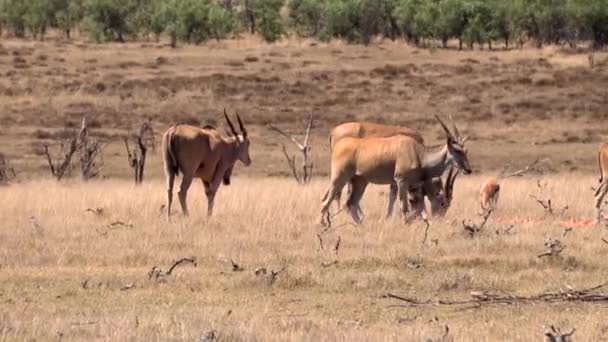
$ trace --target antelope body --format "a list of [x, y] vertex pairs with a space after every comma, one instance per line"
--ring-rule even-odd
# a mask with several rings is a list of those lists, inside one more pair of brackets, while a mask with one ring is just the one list
[[181, 172], [183, 176], [178, 195], [183, 214], [187, 216], [188, 212], [186, 200], [188, 190], [194, 178], [201, 178], [208, 202], [208, 216], [212, 215], [215, 195], [222, 181], [225, 185], [230, 185], [230, 177], [235, 163], [238, 159], [247, 167], [251, 162], [249, 155], [249, 141], [246, 131], [237, 113], [237, 119], [242, 133], [238, 135], [224, 109], [224, 115], [232, 133], [230, 137], [224, 138], [214, 129], [210, 127], [201, 128], [185, 124], [177, 124], [171, 127], [163, 134], [162, 143], [162, 152], [167, 185], [167, 217], [170, 218], [174, 183], [176, 175]]
[[601, 208], [603, 199], [608, 191], [608, 143], [600, 144], [597, 156], [598, 165], [600, 173], [599, 181], [599, 185], [595, 193], [595, 206], [598, 212], [598, 220], [600, 219], [601, 213]]
[[482, 182], [480, 189], [480, 203], [481, 207], [484, 212], [496, 208], [500, 190], [500, 186], [497, 181], [495, 177], [489, 177]]
[[410, 136], [404, 135], [396, 135], [388, 137], [377, 137], [359, 138], [345, 137], [336, 142], [332, 151], [330, 188], [324, 196], [321, 211], [323, 224], [325, 216], [329, 216], [328, 212], [330, 203], [348, 182], [352, 183], [352, 191], [347, 201], [347, 206], [355, 222], [360, 223], [359, 210], [359, 203], [368, 184], [396, 184], [401, 205], [401, 212], [405, 220], [408, 208], [407, 193], [410, 189], [421, 185], [426, 194], [433, 194], [432, 179], [441, 176], [450, 164], [454, 164], [468, 175], [471, 171], [464, 145], [465, 139], [461, 138], [454, 125], [454, 134], [450, 132], [443, 122], [436, 116], [447, 135], [447, 143], [441, 146], [429, 148]]
[[[388, 137], [396, 135], [402, 135], [411, 137], [419, 143], [424, 145], [424, 140], [419, 131], [413, 128], [402, 126], [388, 125], [363, 121], [361, 122], [349, 122], [338, 125], [331, 130], [329, 137], [330, 149], [333, 150], [334, 145], [341, 139], [347, 137], [359, 138], [374, 137]], [[416, 208], [415, 212], [421, 214], [425, 207], [424, 200], [425, 194], [430, 200], [433, 209], [442, 205], [438, 202], [438, 198], [432, 194], [427, 194], [422, 190], [422, 194], [416, 194], [421, 189], [411, 189], [411, 203], [412, 207]], [[392, 215], [393, 209], [397, 196], [397, 187], [395, 183], [390, 185], [387, 213], [387, 218]], [[443, 187], [440, 177], [438, 187], [434, 194], [439, 194]], [[339, 206], [341, 201], [341, 190], [335, 196]], [[349, 191], [352, 185], [348, 183]]]

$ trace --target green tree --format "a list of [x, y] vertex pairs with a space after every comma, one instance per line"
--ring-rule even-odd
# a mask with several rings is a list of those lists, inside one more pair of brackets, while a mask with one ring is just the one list
[[254, 4], [254, 13], [257, 24], [257, 32], [268, 42], [273, 42], [281, 38], [281, 37], [285, 32], [280, 15], [280, 11], [284, 4], [284, 0], [256, 0]]
[[120, 42], [124, 42], [124, 36], [134, 31], [130, 23], [138, 5], [137, 1], [133, 0], [88, 0], [85, 4], [85, 28], [94, 39], [99, 42], [114, 40]]
[[288, 2], [289, 10], [289, 16], [293, 27], [298, 34], [309, 37], [315, 37], [319, 35], [323, 28], [324, 20], [324, 11], [327, 1], [321, 0], [292, 0]]
[[584, 39], [591, 39], [593, 43], [593, 47], [597, 49], [608, 45], [608, 6], [605, 0], [570, 0], [568, 6], [568, 12], [572, 20], [573, 25], [578, 34], [579, 38]]
[[0, 19], [11, 33], [18, 38], [22, 38], [25, 36], [26, 26], [25, 17], [28, 10], [27, 4], [22, 0], [0, 0]]

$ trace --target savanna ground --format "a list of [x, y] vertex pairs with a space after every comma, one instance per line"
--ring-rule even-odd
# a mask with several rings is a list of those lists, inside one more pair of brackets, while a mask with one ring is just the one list
[[[389, 292], [424, 299], [466, 299], [474, 289], [496, 289], [517, 294], [533, 294], [549, 290], [590, 287], [608, 281], [606, 233], [604, 227], [576, 228], [564, 235], [563, 217], [594, 218], [591, 186], [597, 184], [596, 148], [605, 138], [608, 73], [606, 53], [594, 53], [599, 66], [590, 69], [586, 52], [563, 51], [557, 48], [492, 51], [418, 50], [399, 43], [383, 42], [367, 47], [293, 39], [269, 46], [250, 38], [172, 49], [162, 44], [142, 43], [95, 45], [80, 41], [29, 42], [5, 40], [0, 42], [0, 151], [9, 157], [19, 173], [14, 185], [0, 188], [0, 338], [8, 340], [191, 340], [212, 329], [224, 340], [421, 340], [441, 337], [446, 324], [454, 340], [539, 340], [546, 324], [576, 328], [576, 340], [608, 340], [607, 305], [574, 303], [521, 305], [403, 307], [405, 303], [381, 297]], [[432, 222], [427, 245], [422, 244], [424, 225], [418, 222], [405, 227], [398, 218], [383, 220], [386, 198], [383, 187], [370, 187], [363, 201], [366, 223], [354, 228], [344, 213], [334, 218], [336, 228], [323, 233], [319, 223], [319, 200], [327, 184], [328, 161], [327, 134], [331, 126], [347, 120], [360, 119], [416, 126], [430, 143], [441, 143], [442, 133], [431, 114], [453, 115], [462, 133], [470, 135], [468, 146], [475, 175], [458, 177], [453, 204], [446, 217]], [[159, 133], [177, 120], [222, 126], [221, 108], [240, 112], [251, 133], [252, 167], [237, 166], [233, 185], [219, 189], [214, 216], [207, 220], [202, 186], [194, 182], [189, 194], [192, 216], [167, 223], [160, 214], [165, 195], [158, 150], [150, 154], [145, 185], [133, 186], [121, 138], [149, 118]], [[84, 114], [90, 119], [92, 133], [106, 142], [104, 179], [87, 183], [74, 180], [52, 182], [40, 146], [63, 136], [65, 127], [76, 127]], [[316, 177], [310, 186], [299, 186], [290, 178], [279, 145], [285, 141], [264, 126], [269, 122], [297, 134], [311, 110], [317, 115], [312, 151]], [[503, 179], [499, 208], [479, 236], [469, 238], [460, 224], [464, 218], [479, 222], [477, 192], [482, 177], [520, 168], [539, 157], [545, 175]], [[199, 267], [180, 266], [163, 282], [149, 281], [147, 273], [154, 265], [166, 270], [178, 258], [195, 256]], [[559, 238], [566, 247], [559, 257], [538, 258], [546, 237]], [[567, 205], [564, 214], [547, 215], [530, 195], [551, 198], [557, 212]], [[253, 272], [260, 267], [281, 272], [272, 284]], [[493, 218], [537, 218], [537, 223], [508, 225]], [[535, 185], [540, 177], [549, 184], [542, 194]], [[234, 273], [231, 258], [245, 269]], [[101, 216], [86, 209], [103, 208]], [[325, 241], [322, 251], [317, 234]]]

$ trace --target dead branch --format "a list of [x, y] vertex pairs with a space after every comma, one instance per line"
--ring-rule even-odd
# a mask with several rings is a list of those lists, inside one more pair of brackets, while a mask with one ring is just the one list
[[506, 292], [497, 290], [488, 290], [474, 291], [470, 292], [471, 299], [453, 301], [449, 300], [439, 299], [434, 301], [430, 300], [421, 300], [413, 297], [409, 297], [388, 293], [380, 297], [395, 299], [408, 303], [408, 306], [421, 306], [430, 305], [434, 306], [447, 305], [473, 305], [478, 306], [498, 304], [525, 304], [548, 303], [573, 302], [608, 302], [608, 292], [596, 292], [608, 285], [608, 283], [604, 283], [597, 286], [582, 290], [570, 289], [565, 291], [547, 292], [529, 296], [522, 296], [510, 294]]
[[[426, 245], [426, 243], [428, 236], [428, 231], [430, 227], [430, 225], [429, 221], [425, 218], [424, 217], [424, 221], [426, 225], [424, 235], [423, 241], [423, 245]], [[463, 222], [464, 224], [464, 221]]]
[[341, 238], [339, 235], [335, 245], [334, 250], [334, 251], [336, 255], [337, 258], [338, 256], [338, 254], [341, 242]]
[[104, 167], [103, 154], [102, 154], [104, 146], [96, 139], [89, 138], [86, 123], [86, 117], [83, 121], [80, 136], [79, 135], [81, 158], [80, 156], [81, 176], [85, 181], [98, 176], [103, 168]]
[[98, 207], [94, 209], [90, 208], [88, 208], [84, 211], [86, 212], [90, 212], [98, 216], [103, 216], [105, 213], [105, 209], [101, 207]]
[[600, 239], [603, 240], [601, 241], [608, 245], [608, 240], [607, 240], [604, 238]]
[[338, 264], [338, 260], [333, 260], [335, 261], [324, 262], [323, 261], [320, 265], [321, 268], [327, 268], [332, 266]]
[[299, 184], [309, 184], [312, 178], [313, 163], [309, 159], [309, 153], [311, 149], [310, 144], [310, 133], [313, 127], [315, 118], [314, 113], [311, 113], [310, 118], [307, 125], [303, 142], [301, 143], [293, 136], [286, 133], [282, 130], [270, 124], [266, 126], [271, 129], [290, 140], [295, 144], [302, 155], [302, 170], [300, 175], [298, 175], [295, 165], [295, 156], [290, 157], [283, 144], [283, 152], [294, 177]]
[[10, 162], [6, 156], [4, 154], [0, 153], [0, 184], [7, 184], [16, 177], [16, 173], [14, 168], [11, 166]]
[[572, 227], [568, 227], [563, 229], [565, 230], [564, 231], [562, 237], [564, 237], [565, 238], [567, 234], [571, 231], [572, 231], [573, 228]]
[[296, 181], [300, 182], [300, 179], [297, 173], [295, 163], [295, 155], [290, 157], [288, 153], [284, 144], [282, 144], [282, 149], [283, 153], [292, 172], [293, 177], [297, 180]]
[[138, 134], [133, 135], [131, 138], [134, 142], [135, 148], [130, 148], [129, 141], [129, 137], [125, 137], [124, 140], [128, 161], [130, 166], [134, 172], [134, 176], [135, 184], [140, 184], [143, 182], [145, 165], [147, 152], [150, 146], [155, 151], [155, 144], [154, 131], [149, 121], [145, 121], [141, 126]]
[[190, 263], [197, 267], [196, 259], [193, 257], [189, 258], [183, 258], [176, 261], [172, 265], [167, 272], [162, 271], [158, 266], [154, 266], [148, 273], [149, 280], [159, 281], [170, 276], [176, 267], [180, 265]]
[[232, 271], [235, 272], [239, 272], [244, 271], [244, 268], [237, 263], [231, 259], [231, 263]]
[[562, 242], [556, 239], [548, 238], [545, 242], [544, 244], [546, 249], [544, 253], [539, 254], [537, 257], [540, 258], [547, 256], [556, 256], [560, 254], [566, 247], [566, 246], [561, 243]]
[[287, 263], [285, 262], [283, 266], [280, 270], [276, 271], [272, 270], [268, 271], [267, 268], [263, 267], [257, 268], [254, 273], [257, 277], [261, 277], [265, 279], [268, 285], [268, 286], [272, 286], [275, 282], [278, 276], [285, 271], [287, 267]]
[[317, 234], [318, 239], [321, 251], [325, 252], [323, 240], [320, 234]]
[[499, 176], [499, 178], [520, 177], [526, 174], [527, 173], [535, 171], [539, 171], [536, 167], [536, 165], [540, 162], [540, 158], [538, 158], [528, 165], [522, 169], [513, 172], [508, 174], [505, 174], [506, 170], [503, 170]]
[[560, 328], [556, 328], [552, 325], [551, 324], [550, 328], [545, 331], [545, 336], [547, 337], [547, 341], [550, 342], [568, 342], [572, 339], [570, 337], [575, 333], [576, 329], [574, 328], [573, 328], [569, 331], [571, 332], [563, 333]]
[[463, 219], [462, 223], [464, 230], [468, 233], [470, 237], [474, 237], [476, 234], [481, 232], [494, 210], [495, 209], [491, 208], [484, 213], [482, 222], [478, 225], [472, 223], [468, 224]]

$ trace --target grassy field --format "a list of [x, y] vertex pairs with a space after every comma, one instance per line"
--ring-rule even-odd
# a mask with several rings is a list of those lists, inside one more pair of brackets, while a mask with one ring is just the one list
[[[327, 175], [329, 155], [326, 135], [334, 125], [354, 119], [408, 125], [418, 128], [430, 145], [442, 140], [444, 135], [431, 114], [453, 115], [462, 132], [469, 135], [471, 159], [476, 172], [493, 172], [509, 164], [516, 167], [539, 157], [546, 158], [547, 167], [556, 171], [595, 171], [595, 146], [606, 139], [607, 130], [597, 123], [607, 119], [608, 53], [594, 52], [595, 68], [590, 68], [587, 52], [575, 52], [558, 48], [482, 51], [424, 50], [389, 41], [366, 47], [338, 42], [324, 43], [292, 39], [269, 45], [250, 37], [237, 40], [171, 49], [166, 44], [136, 43], [96, 45], [82, 40], [34, 42], [4, 40], [0, 42], [0, 100], [0, 152], [6, 154], [25, 178], [49, 174], [41, 146], [49, 142], [53, 150], [59, 137], [64, 136], [65, 127], [77, 127], [84, 115], [89, 118], [91, 133], [106, 142], [104, 177], [123, 178], [130, 176], [122, 137], [137, 129], [144, 119], [151, 119], [158, 136], [173, 123], [182, 121], [223, 126], [222, 109], [240, 112], [251, 133], [253, 166], [247, 169], [237, 167], [236, 174], [251, 176], [288, 176], [280, 144], [291, 144], [264, 126], [271, 123], [291, 133], [303, 134], [305, 121], [312, 110], [317, 116], [317, 124], [313, 132], [312, 155], [318, 175]], [[154, 178], [162, 175], [159, 152], [150, 155], [148, 174]]]
[[[194, 186], [190, 193], [191, 217], [178, 216], [168, 224], [159, 210], [165, 199], [163, 183], [154, 181], [137, 188], [127, 181], [58, 184], [52, 181], [35, 181], [1, 189], [0, 274], [0, 337], [5, 340], [191, 340], [213, 329], [221, 340], [271, 341], [294, 340], [422, 340], [442, 337], [445, 324], [456, 341], [541, 340], [544, 326], [552, 324], [565, 328], [576, 327], [576, 340], [599, 340], [607, 338], [606, 305], [573, 303], [521, 305], [406, 307], [403, 302], [381, 297], [389, 292], [424, 299], [467, 299], [471, 290], [494, 289], [522, 295], [593, 286], [608, 280], [605, 264], [608, 248], [601, 239], [606, 236], [605, 228], [575, 228], [568, 233], [559, 221], [568, 217], [593, 218], [591, 190], [595, 177], [578, 175], [545, 177], [548, 187], [540, 194], [534, 178], [504, 179], [499, 208], [479, 235], [470, 239], [461, 226], [462, 219], [480, 222], [477, 192], [481, 179], [474, 176], [462, 177], [456, 182], [454, 203], [446, 217], [432, 222], [427, 245], [422, 244], [424, 225], [418, 222], [405, 227], [398, 218], [383, 220], [387, 189], [371, 186], [362, 203], [367, 221], [360, 227], [349, 226], [350, 218], [344, 212], [336, 216], [333, 229], [323, 233], [319, 221], [320, 196], [325, 191], [326, 182], [317, 181], [305, 188], [290, 180], [236, 178], [230, 187], [221, 187], [214, 216], [207, 220], [203, 190]], [[194, 256], [199, 266], [181, 265], [163, 282], [149, 281], [147, 273], [156, 265], [165, 271], [176, 259]], [[539, 258], [545, 238], [558, 238], [567, 248], [558, 257]], [[547, 215], [531, 196], [551, 198], [556, 209], [569, 206], [563, 215]], [[538, 223], [510, 225], [496, 222], [498, 218], [525, 218], [535, 218]], [[279, 272], [274, 283], [254, 272], [261, 267]], [[231, 259], [243, 267], [243, 271], [232, 271]], [[324, 250], [320, 247], [318, 234], [323, 238]], [[99, 215], [86, 210], [101, 208]], [[338, 262], [327, 267], [320, 264]]]
[[[575, 340], [608, 340], [607, 303], [579, 303], [492, 305], [479, 308], [459, 305], [406, 306], [404, 302], [384, 297], [388, 293], [425, 299], [469, 299], [471, 291], [493, 289], [521, 295], [593, 286], [608, 281], [606, 231], [603, 226], [565, 230], [562, 219], [594, 219], [592, 186], [597, 183], [596, 145], [606, 140], [608, 53], [594, 52], [596, 68], [589, 68], [588, 53], [556, 48], [493, 51], [417, 50], [401, 43], [379, 42], [368, 47], [290, 39], [271, 45], [249, 38], [171, 49], [164, 44], [138, 43], [95, 45], [82, 40], [34, 42], [6, 40], [0, 41], [0, 151], [10, 159], [18, 174], [14, 184], [0, 188], [0, 340], [192, 340], [213, 329], [221, 340], [268, 341], [303, 340], [441, 340], [447, 325], [450, 333], [442, 341], [540, 340], [547, 324], [576, 329]], [[423, 245], [424, 223], [403, 224], [399, 218], [384, 219], [387, 188], [370, 185], [362, 203], [367, 220], [356, 228], [345, 213], [337, 214], [332, 230], [324, 231], [320, 225], [320, 197], [326, 191], [329, 155], [326, 136], [331, 126], [353, 119], [411, 125], [420, 129], [428, 144], [442, 142], [443, 133], [431, 114], [453, 115], [462, 133], [471, 137], [467, 144], [474, 174], [457, 178], [454, 201], [446, 217], [432, 222], [427, 243]], [[223, 126], [223, 108], [240, 112], [251, 134], [251, 168], [238, 163], [231, 187], [220, 187], [213, 218], [205, 218], [206, 203], [200, 183], [195, 181], [189, 193], [191, 216], [168, 223], [162, 215], [165, 193], [159, 150], [150, 153], [143, 186], [133, 186], [122, 139], [149, 118], [159, 136], [168, 126], [180, 121]], [[82, 184], [76, 174], [62, 182], [51, 181], [41, 145], [48, 143], [54, 148], [67, 129], [75, 129], [84, 115], [89, 118], [91, 134], [105, 142], [103, 179]], [[298, 136], [311, 110], [318, 116], [311, 143], [315, 175], [311, 186], [297, 186], [290, 176], [280, 145], [290, 143], [265, 127], [269, 122]], [[478, 192], [482, 178], [521, 168], [538, 158], [545, 175], [502, 179], [499, 207], [478, 236], [471, 238], [464, 232], [462, 220], [480, 222]], [[162, 281], [148, 280], [148, 273], [155, 265], [166, 271], [176, 259], [195, 256], [198, 266], [182, 265]], [[558, 239], [567, 247], [559, 256], [540, 258], [546, 238]], [[556, 214], [547, 214], [532, 196], [551, 201]], [[534, 223], [501, 224], [502, 219], [534, 219]], [[280, 271], [273, 282], [255, 270]], [[231, 259], [244, 269], [233, 271]], [[542, 192], [537, 181], [548, 183]]]

